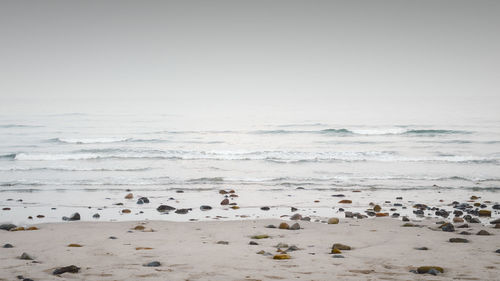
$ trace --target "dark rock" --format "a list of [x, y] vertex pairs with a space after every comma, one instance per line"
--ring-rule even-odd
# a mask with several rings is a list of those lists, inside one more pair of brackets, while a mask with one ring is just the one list
[[404, 206], [400, 203], [394, 203], [393, 206], [397, 207], [401, 207]]
[[81, 219], [80, 215], [79, 213], [76, 213], [72, 214], [69, 218], [67, 217], [63, 217], [63, 220], [70, 221], [76, 221]]
[[24, 252], [23, 252], [21, 256], [19, 258], [23, 260], [33, 260], [33, 258], [28, 254]]
[[108, 239], [112, 239], [113, 240], [118, 239], [118, 238], [114, 236], [110, 236], [109, 238], [108, 236]]
[[450, 237], [449, 242], [454, 243], [467, 243], [470, 242], [466, 239], [462, 238], [451, 238]]
[[337, 194], [333, 195], [330, 196], [334, 197], [345, 197], [345, 195], [343, 194]]
[[346, 258], [342, 255], [336, 254], [331, 256], [333, 257], [331, 258]]
[[458, 217], [463, 215], [463, 212], [459, 210], [455, 210], [454, 209], [453, 214]]
[[300, 220], [305, 221], [311, 221], [311, 218], [309, 217], [304, 217]]
[[298, 223], [294, 223], [294, 224], [290, 226], [290, 230], [297, 230], [301, 229], [300, 225]]
[[137, 204], [145, 204], [150, 203], [150, 200], [146, 197], [140, 197], [137, 202]]
[[184, 208], [182, 209], [178, 209], [174, 212], [176, 213], [179, 214], [186, 214], [193, 209], [189, 208]]
[[418, 247], [414, 249], [418, 250], [428, 250], [428, 248], [426, 247]]
[[402, 197], [396, 197], [397, 200], [402, 200], [404, 198]]
[[456, 227], [459, 228], [469, 228], [469, 225], [467, 224], [463, 224], [459, 226]]
[[302, 219], [302, 215], [298, 214], [295, 214], [289, 219], [294, 220], [298, 220]]
[[220, 202], [220, 205], [229, 205], [229, 199], [226, 198], [224, 199]]
[[[434, 275], [438, 275], [437, 274], [436, 272], [443, 273], [444, 271], [442, 267], [434, 266], [422, 266], [417, 268], [417, 273], [422, 274], [429, 273]], [[433, 274], [434, 273], [436, 274]]]
[[297, 246], [293, 245], [286, 249], [286, 252], [295, 251], [299, 250], [299, 248]]
[[160, 205], [157, 209], [158, 212], [168, 212], [176, 209], [176, 208], [166, 205]]
[[416, 210], [415, 210], [412, 212], [418, 216], [423, 216], [424, 215], [424, 211], [420, 209]]
[[491, 207], [496, 210], [500, 210], [500, 204], [496, 204]]
[[449, 212], [445, 211], [447, 210], [439, 209], [441, 210], [437, 210], [435, 213], [436, 216], [440, 216], [444, 218], [447, 218], [449, 216]]
[[208, 205], [202, 205], [201, 207], [200, 205], [200, 210], [203, 211], [207, 211], [212, 209], [212, 207]]
[[481, 221], [477, 218], [473, 218], [468, 222], [471, 223], [481, 223]]
[[409, 222], [410, 221], [408, 217], [407, 216], [403, 216], [402, 219], [402, 221], [407, 222]]
[[33, 281], [33, 279], [28, 278], [24, 278], [21, 280], [26, 281]]
[[268, 228], [276, 228], [276, 226], [272, 225], [268, 225], [264, 227]]
[[442, 231], [449, 232], [454, 232], [455, 230], [454, 225], [450, 223], [446, 223], [441, 226]]
[[93, 215], [93, 218], [97, 219], [100, 218], [100, 215], [97, 213]]
[[494, 252], [497, 253], [499, 253], [500, 255], [500, 249], [498, 249]]
[[401, 215], [398, 213], [393, 213], [392, 216], [393, 218], [397, 218]]
[[150, 263], [143, 264], [143, 266], [148, 267], [157, 267], [161, 266], [161, 263], [157, 261], [152, 261], [154, 262], [148, 262]]
[[229, 242], [227, 241], [219, 241], [215, 244], [228, 245], [229, 245]]
[[[490, 224], [499, 224], [500, 222], [500, 218], [498, 219], [496, 219], [492, 221], [490, 221]], [[1, 226], [0, 228], [1, 230]]]
[[463, 231], [458, 234], [465, 235], [472, 235], [472, 233], [465, 231]]
[[8, 243], [7, 243], [3, 245], [3, 248], [13, 248], [13, 245]]
[[59, 275], [65, 273], [78, 273], [80, 269], [80, 268], [74, 265], [69, 265], [71, 266], [62, 267], [57, 269], [53, 271], [53, 275]]
[[339, 212], [344, 212], [344, 208], [339, 208], [339, 210], [338, 208]]
[[488, 235], [492, 235], [490, 233], [485, 230], [481, 230], [475, 235], [487, 236]]
[[343, 214], [345, 214], [345, 218], [353, 218], [354, 216], [352, 212], [348, 211]]
[[260, 245], [258, 243], [254, 241], [250, 241], [249, 244], [250, 245]]
[[291, 207], [291, 212], [294, 212], [298, 210], [297, 208], [293, 207]]
[[0, 229], [2, 230], [6, 230], [8, 231], [17, 227], [16, 225], [12, 224], [2, 224], [1, 226], [0, 224]]
[[184, 191], [182, 190], [176, 190], [176, 193], [184, 193]]
[[264, 207], [259, 208], [264, 211], [269, 211], [270, 209], [270, 208], [266, 206]]
[[366, 214], [369, 216], [374, 216], [377, 214], [375, 212], [371, 211], [366, 211]]

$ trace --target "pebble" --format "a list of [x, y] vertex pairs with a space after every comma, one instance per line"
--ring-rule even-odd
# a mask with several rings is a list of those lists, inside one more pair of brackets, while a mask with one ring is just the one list
[[255, 235], [250, 238], [254, 239], [264, 239], [269, 238], [269, 236], [265, 234], [261, 234], [263, 235]]
[[100, 218], [100, 215], [97, 213], [93, 215], [93, 218], [97, 219]]
[[345, 214], [345, 218], [353, 218], [354, 216], [352, 212], [348, 211], [343, 214]]
[[450, 237], [449, 242], [454, 243], [467, 243], [470, 242], [466, 239], [462, 238], [451, 238]]
[[122, 209], [122, 211], [121, 212], [125, 214], [127, 214], [131, 213], [131, 210], [129, 209]]
[[112, 239], [113, 240], [118, 239], [118, 238], [114, 236], [110, 236], [109, 238], [108, 236], [108, 239]]
[[500, 249], [497, 249], [495, 252], [500, 254]]
[[351, 250], [351, 247], [350, 246], [338, 243], [335, 243], [334, 245], [333, 243], [332, 250], [336, 248], [340, 250]]
[[407, 216], [403, 216], [402, 219], [402, 221], [407, 222], [409, 222], [410, 221], [408, 217]]
[[3, 230], [10, 231], [12, 229], [16, 228], [16, 225], [12, 224], [2, 224], [1, 226], [0, 224], [0, 229]]
[[500, 218], [498, 219], [496, 219], [492, 221], [490, 221], [490, 224], [499, 224], [500, 222]]
[[22, 260], [33, 260], [33, 258], [28, 254], [24, 252], [23, 252], [21, 256], [19, 258]]
[[454, 225], [450, 223], [446, 223], [441, 226], [442, 231], [449, 232], [454, 232], [455, 230]]
[[67, 217], [63, 217], [62, 219], [66, 221], [76, 221], [81, 219], [80, 215], [79, 213], [76, 213], [72, 214], [69, 218]]
[[301, 220], [302, 219], [302, 215], [298, 214], [295, 214], [289, 219], [294, 220]]
[[430, 250], [426, 247], [416, 247], [418, 248], [414, 248], [417, 250]]
[[269, 211], [270, 209], [270, 208], [266, 206], [264, 207], [259, 208], [264, 211]]
[[301, 250], [297, 247], [298, 246], [293, 245], [291, 246], [288, 248], [287, 248], [286, 252], [293, 251]]
[[283, 222], [281, 223], [280, 224], [278, 228], [281, 229], [289, 229], [290, 227], [287, 223]]
[[219, 241], [215, 244], [228, 245], [229, 245], [229, 242], [227, 241]]
[[273, 247], [279, 248], [277, 249], [284, 248], [288, 248], [289, 246], [288, 244], [280, 242], [281, 243], [279, 243]]
[[433, 275], [437, 275], [437, 272], [442, 273], [444, 272], [443, 268], [438, 266], [422, 266], [417, 268], [417, 273], [422, 274], [429, 273]]
[[226, 198], [224, 199], [220, 202], [220, 205], [228, 205], [229, 203], [229, 199]]
[[13, 248], [13, 245], [8, 243], [5, 244], [1, 247], [6, 248]]
[[278, 260], [290, 259], [291, 257], [290, 255], [286, 254], [277, 254], [273, 256], [273, 259]]
[[260, 245], [258, 243], [254, 241], [250, 241], [249, 244], [250, 245]]
[[298, 223], [294, 223], [290, 228], [290, 230], [297, 230], [301, 229], [300, 225]]
[[481, 230], [475, 235], [487, 236], [488, 235], [492, 235], [490, 233], [485, 230]]
[[166, 205], [159, 205], [161, 206], [157, 207], [157, 211], [160, 212], [166, 212], [171, 211], [176, 209], [176, 208]]
[[80, 268], [74, 265], [69, 265], [71, 266], [61, 267], [53, 271], [53, 275], [57, 275], [65, 273], [78, 273], [80, 269]]
[[333, 217], [328, 219], [328, 224], [338, 224], [339, 222], [339, 218]]
[[272, 225], [269, 225], [265, 226], [265, 228], [276, 228], [276, 226]]
[[469, 225], [467, 224], [463, 224], [459, 226], [456, 227], [459, 228], [469, 228]]
[[186, 214], [193, 209], [189, 208], [188, 209], [184, 208], [182, 209], [177, 209], [175, 212], [175, 213], [180, 214]]
[[68, 245], [66, 246], [68, 247], [84, 247], [82, 245], [73, 243]]
[[464, 221], [464, 219], [460, 217], [454, 217], [453, 220], [454, 223], [463, 223]]
[[479, 210], [478, 213], [479, 216], [482, 217], [491, 217], [491, 211], [489, 210]]
[[343, 255], [335, 254], [331, 256], [333, 257], [331, 258], [345, 258]]
[[472, 235], [472, 233], [465, 231], [463, 231], [458, 234], [465, 235]]
[[123, 198], [128, 199], [133, 199], [133, 195], [134, 194], [130, 193], [128, 194]]
[[212, 207], [208, 205], [202, 205], [201, 207], [200, 205], [200, 210], [203, 211], [207, 211], [212, 209]]
[[349, 200], [345, 199], [340, 201], [337, 203], [346, 204], [351, 204], [352, 202], [352, 200]]
[[291, 212], [294, 212], [298, 210], [297, 208], [293, 207], [291, 207]]
[[376, 212], [380, 212], [381, 210], [382, 209], [380, 205], [375, 205], [373, 208], [374, 211]]
[[145, 264], [143, 264], [143, 266], [148, 267], [157, 267], [161, 266], [161, 263], [157, 261], [153, 261]]

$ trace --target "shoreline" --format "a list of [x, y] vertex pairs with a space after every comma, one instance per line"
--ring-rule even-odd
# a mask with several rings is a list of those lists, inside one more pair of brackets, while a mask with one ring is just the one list
[[[442, 231], [436, 223], [439, 219], [426, 217], [412, 223], [420, 227], [403, 227], [402, 219], [386, 218], [359, 219], [341, 218], [338, 225], [286, 219], [186, 222], [153, 221], [105, 222], [84, 222], [46, 223], [34, 225], [39, 230], [25, 231], [0, 231], [0, 238], [3, 244], [10, 243], [14, 248], [0, 248], [0, 280], [14, 280], [18, 275], [35, 280], [61, 280], [59, 276], [51, 274], [56, 269], [63, 266], [75, 265], [80, 268], [79, 273], [63, 273], [62, 278], [70, 280], [123, 280], [133, 278], [148, 280], [328, 280], [336, 279], [345, 280], [495, 280], [500, 272], [500, 254], [494, 252], [500, 248], [500, 230], [493, 225], [469, 224], [469, 228], [459, 229], [453, 232]], [[445, 270], [437, 276], [411, 273], [420, 266], [439, 266]], [[331, 252], [333, 243], [340, 243], [350, 246], [351, 250], [341, 250], [343, 258], [334, 258]], [[291, 259], [274, 260], [273, 255], [280, 254], [275, 246], [280, 243], [288, 244], [288, 248], [281, 247]], [[291, 230], [265, 227], [271, 224], [277, 227], [284, 222], [291, 225], [297, 222], [300, 226], [300, 230]], [[448, 239], [457, 237], [468, 239], [470, 243], [451, 243]], [[24, 252], [33, 257], [35, 262], [18, 258]], [[157, 267], [147, 267], [143, 265], [157, 260], [161, 265]], [[487, 236], [475, 235], [482, 229], [493, 235]], [[251, 239], [253, 235], [270, 235], [264, 239]], [[460, 231], [468, 231], [473, 235], [460, 235]], [[83, 247], [68, 247], [69, 244], [77, 244]], [[419, 247], [427, 247], [429, 250], [415, 250]], [[295, 245], [299, 250], [286, 250]], [[251, 240], [259, 245], [249, 245]]]

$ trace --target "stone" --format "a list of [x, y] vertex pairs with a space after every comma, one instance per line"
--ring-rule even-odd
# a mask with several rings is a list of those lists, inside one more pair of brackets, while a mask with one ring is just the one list
[[140, 231], [145, 230], [145, 226], [141, 225], [138, 225], [134, 227], [134, 230], [139, 230]]
[[202, 205], [201, 207], [200, 205], [200, 210], [203, 211], [207, 211], [212, 209], [212, 207], [208, 205]]
[[33, 258], [28, 254], [24, 252], [23, 252], [21, 256], [19, 258], [22, 260], [33, 260]]
[[334, 245], [333, 243], [332, 250], [336, 248], [340, 250], [351, 250], [351, 247], [350, 246], [338, 243], [335, 243]]
[[63, 220], [68, 221], [76, 221], [81, 219], [80, 215], [79, 213], [76, 213], [72, 214], [69, 218], [67, 217], [63, 217]]
[[352, 200], [349, 200], [345, 199], [340, 201], [337, 203], [346, 204], [351, 204], [352, 202]]
[[480, 230], [476, 235], [484, 236], [491, 235], [490, 233], [485, 230]]
[[157, 261], [153, 261], [145, 264], [143, 264], [143, 266], [148, 267], [157, 267], [161, 266], [161, 263]]
[[241, 207], [234, 205], [229, 208], [236, 210], [237, 209], [241, 209], [239, 208]]
[[446, 223], [442, 225], [439, 227], [443, 230], [441, 231], [450, 232], [454, 232], [455, 230], [454, 225], [450, 223]]
[[462, 225], [455, 227], [458, 228], [469, 228], [469, 225], [467, 224], [462, 224]]
[[333, 257], [331, 258], [346, 258], [342, 255], [336, 254], [331, 256]]
[[382, 209], [380, 205], [375, 205], [373, 208], [374, 211], [376, 212], [380, 212], [381, 210]]
[[277, 254], [273, 256], [273, 259], [278, 260], [290, 259], [291, 257], [290, 255], [286, 254]]
[[492, 221], [490, 221], [490, 224], [499, 224], [500, 222], [500, 218], [498, 219], [496, 219]]
[[300, 220], [305, 221], [311, 221], [311, 218], [309, 217], [304, 217]]
[[227, 241], [219, 241], [215, 244], [228, 245], [229, 245], [229, 242]]
[[223, 190], [219, 190], [219, 194], [224, 194], [222, 195], [229, 193], [227, 191]]
[[157, 211], [160, 212], [168, 212], [176, 209], [176, 208], [166, 205], [159, 205], [161, 206], [157, 207]]
[[228, 205], [229, 203], [229, 199], [226, 198], [224, 199], [220, 202], [220, 205]]
[[280, 224], [278, 228], [281, 229], [289, 229], [290, 227], [287, 223], [283, 222], [281, 223]]
[[294, 223], [291, 227], [290, 225], [290, 230], [297, 230], [301, 229], [300, 225], [298, 223]]
[[279, 243], [273, 247], [279, 248], [277, 249], [284, 248], [288, 248], [289, 246], [288, 244], [280, 242], [281, 243]]
[[302, 219], [302, 215], [298, 214], [295, 214], [289, 219], [294, 220], [301, 220]]
[[460, 217], [454, 217], [453, 219], [453, 223], [463, 223], [464, 221], [464, 219]]
[[80, 269], [80, 268], [74, 265], [70, 265], [70, 266], [63, 267], [57, 268], [57, 269], [53, 271], [53, 275], [59, 275], [65, 273], [78, 273]]
[[330, 224], [338, 224], [339, 222], [339, 218], [331, 217], [333, 218], [329, 218], [327, 223]]
[[479, 210], [478, 213], [479, 216], [482, 217], [491, 217], [491, 211], [489, 210]]
[[352, 212], [348, 211], [343, 214], [345, 214], [345, 218], [353, 218], [354, 216], [354, 214]]
[[84, 247], [82, 245], [74, 243], [70, 243], [72, 244], [68, 244], [67, 247]]
[[492, 206], [492, 209], [499, 210], [500, 210], [500, 204], [496, 204]]
[[421, 266], [417, 268], [417, 272], [420, 274], [430, 273], [428, 272], [431, 270], [435, 270], [441, 273], [444, 273], [444, 271], [442, 267], [436, 266]]
[[12, 224], [1, 224], [0, 227], [1, 230], [11, 231], [9, 230], [16, 228], [16, 225]]
[[291, 246], [286, 249], [286, 252], [296, 251], [300, 250], [297, 246], [293, 245]]
[[122, 211], [122, 214], [127, 214], [131, 213], [131, 210], [129, 209], [122, 209], [121, 213]]
[[419, 247], [415, 248], [415, 250], [428, 250], [428, 248], [426, 247]]
[[345, 197], [345, 195], [343, 194], [335, 194], [330, 196], [334, 197]]
[[176, 193], [184, 193], [184, 191], [182, 190], [176, 190]]
[[332, 254], [338, 254], [342, 253], [341, 250], [340, 250], [337, 248], [333, 248], [331, 251]]
[[378, 217], [384, 217], [389, 216], [389, 213], [376, 213], [375, 216]]
[[129, 193], [123, 198], [128, 199], [133, 199], [133, 194], [131, 193]]
[[268, 211], [271, 209], [269, 207], [266, 206], [259, 208], [264, 211]]
[[263, 235], [255, 235], [250, 238], [254, 239], [264, 239], [269, 238], [269, 236], [265, 234], [261, 234]]
[[276, 228], [276, 226], [272, 225], [269, 225], [265, 226], [265, 228]]
[[298, 210], [297, 208], [293, 207], [291, 207], [291, 212], [294, 212]]
[[472, 233], [465, 231], [463, 231], [458, 234], [462, 235], [472, 235]]
[[118, 239], [118, 238], [114, 236], [110, 236], [109, 238], [108, 236], [108, 239], [112, 239], [113, 240]]
[[450, 237], [449, 242], [454, 243], [467, 243], [470, 242], [466, 239], [462, 238], [451, 238]]
[[403, 216], [402, 219], [402, 221], [406, 222], [410, 221], [408, 217], [407, 216]]
[[499, 253], [500, 255], [500, 249], [498, 249], [494, 252], [497, 253]]
[[3, 245], [3, 248], [13, 248], [13, 245], [8, 243], [7, 243]]
[[254, 241], [250, 241], [249, 244], [250, 245], [260, 245], [258, 243]]
[[146, 197], [142, 197], [138, 199], [137, 204], [146, 204], [150, 203], [149, 199]]
[[470, 197], [470, 200], [476, 200], [480, 198], [481, 197], [475, 196], [474, 195]]
[[187, 214], [191, 209], [192, 208], [185, 209], [187, 208], [181, 208], [183, 209], [179, 209], [175, 210], [175, 213], [180, 214]]

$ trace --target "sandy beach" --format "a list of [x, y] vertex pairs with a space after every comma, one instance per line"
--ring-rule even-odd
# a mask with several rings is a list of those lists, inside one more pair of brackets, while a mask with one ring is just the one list
[[[393, 218], [353, 219], [341, 218], [338, 224], [298, 221], [301, 229], [291, 230], [267, 227], [285, 222], [291, 225], [296, 222], [288, 220], [265, 220], [190, 222], [145, 221], [139, 222], [81, 222], [51, 223], [36, 225], [39, 230], [23, 231], [0, 231], [0, 240], [3, 244], [10, 243], [14, 248], [0, 248], [0, 280], [15, 280], [17, 275], [34, 280], [128, 280], [132, 279], [151, 280], [387, 280], [496, 280], [500, 271], [499, 253], [495, 253], [500, 247], [500, 230], [488, 225], [469, 224], [469, 228], [461, 229], [473, 234], [468, 236], [440, 230], [436, 219], [430, 218], [409, 222], [417, 226], [404, 228], [402, 220]], [[436, 276], [410, 272], [421, 266], [440, 266], [445, 272]], [[55, 268], [74, 265], [80, 268], [79, 272], [53, 275]], [[350, 246], [352, 250], [341, 250], [341, 257], [333, 258], [332, 247], [335, 242]], [[290, 259], [279, 260], [273, 259], [276, 254], [281, 254], [276, 247], [280, 243], [288, 245], [281, 245], [280, 251], [286, 251]], [[450, 243], [449, 238], [467, 238], [470, 243]], [[33, 260], [23, 260], [18, 257], [26, 252]], [[475, 235], [482, 229], [493, 235], [487, 236]], [[156, 267], [148, 267], [143, 265], [156, 261], [161, 264]], [[263, 239], [252, 239], [256, 235], [269, 235]], [[424, 246], [428, 250], [417, 250]], [[250, 245], [251, 240], [258, 245]]]

